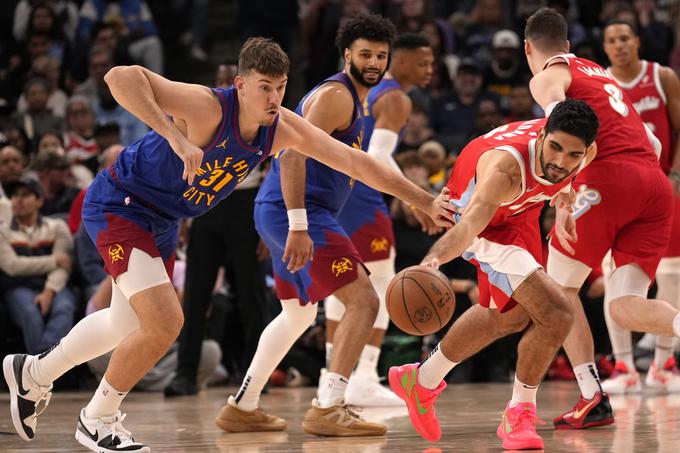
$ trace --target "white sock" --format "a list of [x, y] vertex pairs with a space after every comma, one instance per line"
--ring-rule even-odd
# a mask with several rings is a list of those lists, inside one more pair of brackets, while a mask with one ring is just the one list
[[117, 413], [122, 402], [128, 392], [121, 392], [115, 389], [107, 382], [106, 377], [103, 377], [95, 393], [85, 410], [86, 417], [91, 418], [97, 418], [108, 417], [116, 414]]
[[652, 350], [655, 348], [656, 342], [656, 335], [648, 333], [646, 333], [636, 344], [637, 347], [641, 349]]
[[614, 354], [616, 363], [617, 362], [621, 362], [625, 363], [629, 372], [633, 372], [635, 371], [635, 367], [633, 359], [633, 355], [632, 352], [627, 352], [625, 353], [616, 353]]
[[326, 369], [330, 368], [331, 361], [333, 348], [333, 344], [329, 342], [325, 342], [325, 355]]
[[590, 400], [594, 397], [595, 393], [602, 390], [600, 385], [600, 381], [597, 369], [593, 362], [587, 362], [573, 368], [583, 398]]
[[255, 410], [258, 406], [261, 392], [275, 368], [281, 361], [294, 343], [310, 325], [314, 321], [317, 308], [315, 304], [303, 306], [299, 305], [297, 299], [281, 301], [282, 311], [263, 331], [259, 340], [257, 349], [241, 386], [235, 398], [235, 403], [239, 409], [247, 411]]
[[318, 400], [317, 400], [319, 407], [326, 408], [342, 404], [345, 395], [345, 391], [348, 383], [348, 379], [338, 373], [328, 372], [325, 377], [322, 383], [320, 383], [318, 393]]
[[378, 377], [377, 370], [378, 362], [380, 354], [380, 348], [372, 345], [366, 345], [363, 349], [356, 368], [356, 374], [363, 377], [374, 378]]
[[444, 378], [459, 362], [454, 362], [448, 359], [442, 352], [439, 343], [431, 352], [427, 359], [419, 366], [417, 383], [423, 387], [432, 390], [438, 387]]
[[61, 341], [48, 351], [36, 356], [31, 357], [28, 369], [30, 375], [37, 384], [43, 386], [48, 386], [59, 377], [78, 364], [73, 362], [65, 355]]
[[513, 392], [509, 407], [513, 407], [523, 403], [529, 403], [536, 404], [536, 396], [538, 385], [534, 385], [534, 386], [522, 383], [515, 375], [515, 377], [513, 388]]
[[679, 337], [680, 337], [680, 313], [678, 313], [673, 320], [673, 330], [676, 336]]
[[659, 368], [662, 368], [665, 364], [667, 360], [671, 357], [674, 339], [674, 337], [667, 337], [657, 336], [656, 341], [654, 361]]

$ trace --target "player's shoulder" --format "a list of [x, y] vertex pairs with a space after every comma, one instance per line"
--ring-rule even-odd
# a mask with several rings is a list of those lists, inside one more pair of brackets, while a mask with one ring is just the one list
[[672, 68], [658, 64], [658, 69], [659, 79], [662, 85], [665, 87], [670, 84], [677, 83], [679, 79], [677, 73]]
[[347, 86], [340, 82], [336, 81], [328, 81], [316, 89], [310, 97], [310, 100], [321, 101], [326, 105], [340, 106], [349, 105], [353, 106], [354, 102], [352, 94]]
[[375, 102], [372, 109], [375, 116], [379, 116], [385, 113], [392, 115], [398, 115], [399, 117], [408, 118], [412, 109], [412, 102], [409, 96], [402, 89], [392, 89], [380, 96]]

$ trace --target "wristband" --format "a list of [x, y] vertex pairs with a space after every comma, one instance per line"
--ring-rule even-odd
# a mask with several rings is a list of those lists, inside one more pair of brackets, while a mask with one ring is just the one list
[[291, 209], [287, 211], [289, 226], [289, 231], [304, 231], [308, 230], [308, 223], [307, 218], [306, 209]]

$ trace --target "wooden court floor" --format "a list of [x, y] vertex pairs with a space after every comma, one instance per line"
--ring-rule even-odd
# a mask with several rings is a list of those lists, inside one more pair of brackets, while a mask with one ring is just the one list
[[[314, 389], [274, 389], [262, 398], [262, 405], [270, 412], [289, 420], [288, 431], [273, 433], [225, 434], [214, 425], [213, 420], [228, 394], [236, 389], [220, 388], [209, 389], [195, 397], [166, 400], [159, 394], [132, 393], [123, 405], [123, 411], [129, 413], [124, 425], [133, 431], [135, 437], [151, 446], [153, 452], [186, 452], [263, 453], [267, 452], [342, 453], [416, 452], [421, 453], [464, 452], [501, 452], [502, 448], [495, 434], [502, 410], [511, 391], [511, 386], [503, 384], [450, 385], [438, 402], [437, 409], [443, 428], [442, 440], [434, 445], [422, 440], [411, 427], [405, 409], [372, 409], [363, 411], [364, 418], [387, 423], [388, 433], [384, 438], [319, 438], [305, 434], [301, 428], [302, 418], [313, 396]], [[538, 429], [545, 439], [545, 452], [609, 452], [626, 453], [639, 452], [680, 453], [680, 394], [666, 396], [644, 392], [642, 396], [613, 397], [612, 402], [617, 420], [616, 425], [585, 431], [553, 431], [550, 422]], [[89, 401], [89, 393], [54, 393], [49, 409], [39, 419], [38, 434], [34, 442], [26, 443], [14, 434], [9, 415], [8, 394], [0, 394], [0, 452], [86, 452], [73, 438], [79, 410]], [[539, 391], [539, 414], [547, 423], [554, 416], [572, 406], [577, 395], [575, 383], [549, 383]]]

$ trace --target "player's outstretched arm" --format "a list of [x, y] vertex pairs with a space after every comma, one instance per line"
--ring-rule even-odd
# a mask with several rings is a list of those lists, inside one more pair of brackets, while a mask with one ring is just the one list
[[566, 99], [566, 93], [571, 83], [571, 74], [566, 64], [554, 64], [534, 76], [529, 83], [531, 93], [535, 101], [544, 109], [546, 116], [548, 116], [555, 104], [560, 102]]
[[287, 148], [292, 148], [354, 178], [359, 180], [379, 191], [388, 193], [416, 207], [429, 215], [440, 226], [450, 226], [451, 214], [454, 208], [449, 204], [447, 195], [441, 195], [436, 198], [430, 194], [409, 181], [398, 171], [359, 150], [354, 149], [334, 139], [321, 130], [289, 110], [282, 109], [274, 149]]
[[402, 90], [394, 90], [385, 94], [377, 100], [373, 107], [372, 113], [375, 119], [375, 125], [367, 150], [368, 154], [373, 156], [383, 161], [393, 167], [397, 171], [402, 172], [393, 157], [394, 152], [399, 140], [399, 133], [406, 124], [410, 115], [412, 108], [412, 104], [410, 99]]
[[424, 265], [435, 267], [450, 261], [459, 256], [471, 245], [474, 240], [487, 226], [502, 203], [515, 198], [521, 186], [521, 176], [519, 172], [519, 167], [513, 157], [505, 151], [487, 151], [481, 158], [477, 167], [477, 185], [468, 205], [462, 214], [461, 220], [434, 244], [422, 263]]
[[660, 79], [667, 101], [667, 109], [673, 133], [676, 136], [674, 153], [673, 164], [669, 176], [669, 178], [673, 186], [676, 196], [680, 195], [680, 140], [676, 139], [680, 131], [680, 81], [676, 73], [671, 68], [663, 67], [659, 72]]
[[117, 102], [167, 140], [173, 149], [185, 163], [185, 178], [191, 184], [202, 159], [202, 152], [199, 147], [206, 146], [211, 140], [222, 117], [220, 104], [209, 88], [198, 85], [170, 81], [140, 66], [115, 66], [105, 76], [105, 80]]

